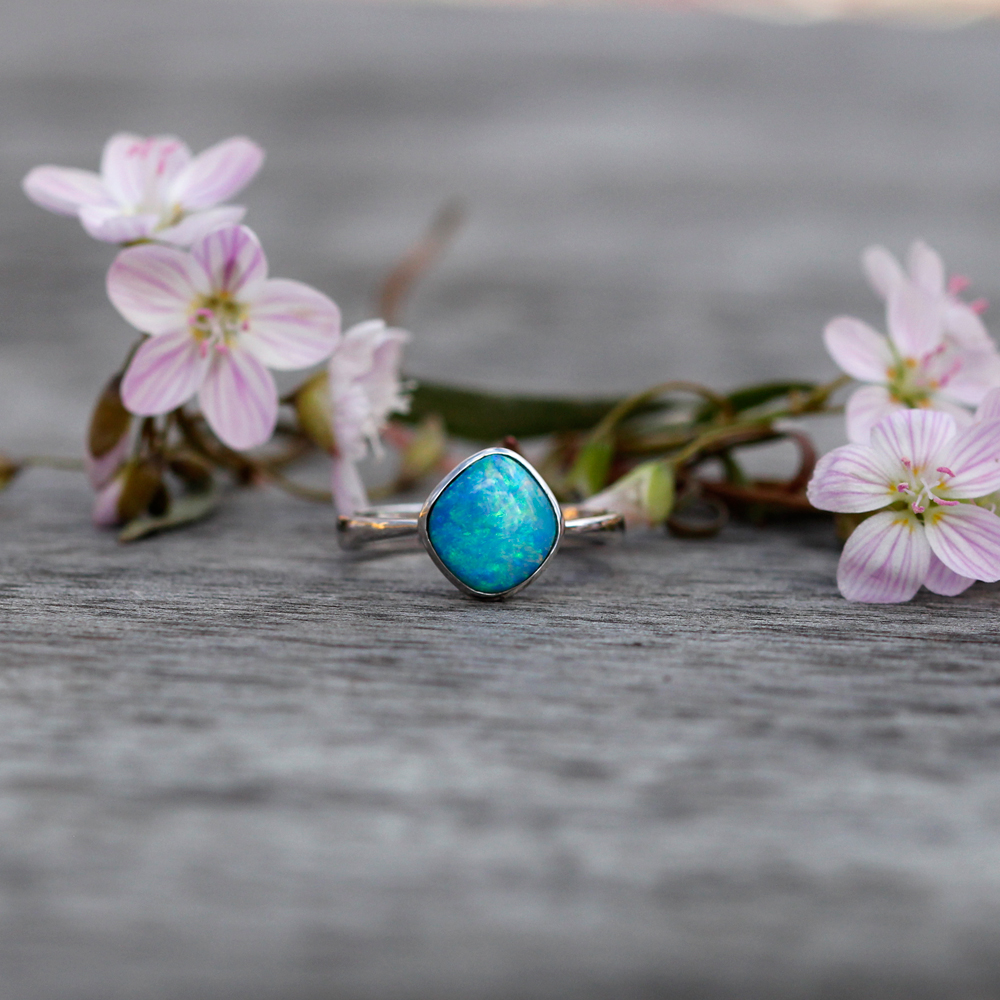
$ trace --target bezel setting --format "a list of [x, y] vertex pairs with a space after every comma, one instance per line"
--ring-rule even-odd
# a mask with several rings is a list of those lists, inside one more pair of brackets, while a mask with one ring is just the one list
[[[548, 485], [540, 475], [524, 457], [506, 448], [495, 447], [482, 450], [467, 458], [452, 470], [435, 488], [425, 501], [418, 516], [417, 531], [422, 545], [444, 576], [463, 593], [484, 600], [500, 600], [516, 593], [533, 582], [549, 563], [560, 546], [564, 531], [564, 517], [562, 509]], [[556, 520], [556, 536], [548, 553], [531, 575], [513, 587], [500, 592], [483, 592], [471, 587], [456, 576], [443, 561], [437, 552], [429, 535], [428, 524], [430, 513], [435, 503], [456, 478], [472, 466], [491, 455], [503, 456], [519, 464], [541, 488], [551, 507]]]

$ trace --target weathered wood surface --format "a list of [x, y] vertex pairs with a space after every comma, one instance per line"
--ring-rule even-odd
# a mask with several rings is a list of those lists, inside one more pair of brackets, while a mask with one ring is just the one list
[[[516, 601], [486, 606], [460, 598], [420, 553], [349, 561], [335, 552], [329, 512], [273, 493], [240, 494], [218, 517], [190, 531], [125, 548], [88, 527], [88, 489], [74, 476], [37, 472], [0, 497], [0, 995], [11, 1000], [498, 1000], [510, 998], [983, 998], [1000, 996], [1000, 592], [980, 584], [958, 601], [927, 596], [895, 609], [849, 606], [835, 592], [836, 542], [825, 524], [763, 531], [735, 526], [710, 543], [633, 537], [620, 547], [571, 551]], [[35, 162], [93, 163], [105, 135], [119, 128], [178, 131], [198, 146], [242, 130], [269, 146], [269, 166], [245, 199], [277, 272], [320, 283], [359, 319], [386, 264], [445, 196], [462, 193], [475, 209], [469, 229], [413, 305], [414, 371], [524, 389], [621, 389], [665, 377], [704, 377], [721, 386], [752, 377], [832, 375], [817, 335], [837, 311], [878, 317], [855, 260], [867, 242], [927, 236], [989, 293], [998, 291], [1000, 33], [994, 25], [941, 34], [856, 26], [789, 28], [642, 12], [465, 10], [296, 3], [46, 2], [5, 7], [3, 34], [0, 411], [5, 449], [76, 449], [89, 401], [129, 338], [101, 295], [109, 251], [22, 201], [16, 181]]]

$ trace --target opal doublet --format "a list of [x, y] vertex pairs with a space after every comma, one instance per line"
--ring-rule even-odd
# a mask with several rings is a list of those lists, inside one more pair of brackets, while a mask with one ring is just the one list
[[428, 541], [441, 562], [455, 578], [471, 589], [480, 593], [498, 595], [513, 589], [531, 577], [548, 557], [557, 541], [559, 532], [558, 512], [548, 495], [531, 473], [516, 458], [500, 453], [490, 453], [475, 461], [449, 482], [435, 500], [427, 516], [426, 527]]

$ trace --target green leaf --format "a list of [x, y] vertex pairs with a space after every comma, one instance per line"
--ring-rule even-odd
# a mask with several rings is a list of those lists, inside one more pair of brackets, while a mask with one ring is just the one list
[[127, 524], [118, 535], [119, 542], [132, 542], [157, 533], [182, 527], [204, 519], [214, 512], [219, 502], [220, 494], [218, 489], [214, 488], [203, 492], [185, 494], [173, 500], [168, 511], [160, 516], [142, 516], [134, 519]]
[[413, 391], [409, 413], [397, 419], [419, 424], [431, 415], [440, 416], [449, 434], [472, 441], [495, 441], [507, 436], [529, 438], [557, 432], [590, 430], [620, 401], [613, 398], [596, 398], [548, 397], [495, 393], [455, 387], [441, 384], [420, 382]]

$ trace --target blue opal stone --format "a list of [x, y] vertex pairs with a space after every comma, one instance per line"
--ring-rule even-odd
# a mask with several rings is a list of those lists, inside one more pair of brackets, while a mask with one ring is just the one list
[[427, 518], [427, 532], [430, 543], [440, 560], [456, 578], [473, 590], [488, 594], [501, 594], [521, 584], [535, 572], [549, 555], [558, 537], [557, 514], [547, 494], [522, 464], [507, 455], [491, 453], [473, 463], [452, 480], [435, 500]]

